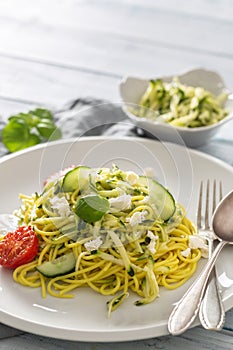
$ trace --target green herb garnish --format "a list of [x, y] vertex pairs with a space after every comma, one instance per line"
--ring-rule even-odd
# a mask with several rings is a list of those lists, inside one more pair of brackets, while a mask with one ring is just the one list
[[90, 194], [92, 195], [87, 195], [80, 198], [76, 204], [75, 209], [75, 213], [83, 220], [88, 223], [93, 223], [100, 220], [103, 216], [109, 209], [110, 205], [109, 206], [109, 201], [105, 198], [101, 196], [97, 195], [94, 195]]
[[2, 141], [6, 148], [11, 152], [19, 151], [28, 147], [33, 146], [42, 142], [50, 140], [50, 141], [59, 139], [62, 135], [61, 131], [55, 124], [54, 119], [52, 114], [49, 110], [45, 109], [37, 108], [37, 109], [30, 111], [27, 113], [20, 113], [16, 115], [9, 117], [8, 122], [5, 126], [2, 131]]

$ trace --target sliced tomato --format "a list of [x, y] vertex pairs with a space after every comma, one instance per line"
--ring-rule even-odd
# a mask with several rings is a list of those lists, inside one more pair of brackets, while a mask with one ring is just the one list
[[21, 225], [16, 231], [7, 233], [4, 237], [0, 242], [0, 265], [7, 268], [13, 269], [19, 266], [27, 263], [33, 260], [37, 254], [39, 245], [38, 239], [36, 234], [30, 226], [26, 227]]

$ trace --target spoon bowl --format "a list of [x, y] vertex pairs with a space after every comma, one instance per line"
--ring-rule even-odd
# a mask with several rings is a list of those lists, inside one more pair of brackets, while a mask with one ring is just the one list
[[212, 224], [216, 236], [220, 242], [217, 246], [208, 262], [202, 272], [184, 295], [176, 305], [171, 314], [168, 321], [168, 329], [171, 334], [178, 335], [187, 330], [194, 320], [200, 308], [202, 299], [203, 298], [208, 279], [216, 261], [221, 251], [226, 244], [233, 244], [233, 191], [226, 195], [222, 200], [217, 207], [213, 215]]
[[217, 237], [218, 238], [225, 241], [229, 243], [233, 243], [233, 191], [231, 191], [227, 196], [223, 198], [223, 199], [216, 208], [216, 209], [213, 215], [212, 226], [215, 233]]

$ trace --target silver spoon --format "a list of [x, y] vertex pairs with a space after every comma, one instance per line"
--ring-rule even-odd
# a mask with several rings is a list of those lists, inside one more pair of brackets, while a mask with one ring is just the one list
[[225, 245], [233, 243], [233, 191], [224, 197], [217, 207], [213, 215], [212, 226], [215, 233], [220, 242], [217, 246], [208, 262], [197, 279], [191, 286], [174, 308], [168, 320], [168, 329], [171, 334], [178, 335], [187, 330], [194, 320], [199, 310], [208, 280], [210, 274], [219, 254]]

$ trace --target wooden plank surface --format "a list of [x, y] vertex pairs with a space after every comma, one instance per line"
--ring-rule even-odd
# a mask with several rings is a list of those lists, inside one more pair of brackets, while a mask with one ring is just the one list
[[[81, 1], [53, 2], [41, 1], [37, 3], [33, 2], [28, 5], [28, 0], [23, 0], [15, 12], [17, 2], [13, 1], [9, 4], [0, 4], [0, 40], [2, 44], [0, 49], [1, 67], [1, 74], [7, 83], [1, 85], [0, 96], [21, 98], [23, 94], [40, 103], [47, 103], [54, 98], [56, 104], [80, 94], [105, 98], [115, 101], [119, 99], [117, 85], [122, 76], [130, 74], [151, 77], [167, 74], [175, 74], [194, 67], [200, 66], [219, 71], [229, 87], [233, 88], [232, 53], [231, 36], [233, 25], [228, 17], [226, 21], [220, 16], [214, 17], [213, 9], [211, 17], [209, 3], [205, 1], [204, 14], [193, 13], [186, 5], [184, 1], [180, 1], [181, 12], [177, 11], [175, 6], [171, 7], [160, 7], [160, 2], [155, 6], [153, 2], [147, 1], [147, 7], [138, 2], [134, 5], [130, 2]], [[224, 1], [222, 9], [228, 8], [228, 14], [232, 12], [232, 8]]]
[[[1, 76], [4, 81], [0, 89], [0, 97], [17, 99], [21, 100], [25, 98], [41, 104], [59, 105], [70, 99], [79, 96], [91, 96], [119, 101], [117, 86], [120, 78], [129, 74], [141, 76], [152, 77], [168, 74], [175, 74], [194, 67], [204, 67], [218, 71], [222, 75], [228, 87], [233, 88], [232, 44], [230, 45], [233, 26], [228, 17], [226, 23], [221, 16], [214, 17], [213, 11], [211, 16], [209, 3], [205, 1], [205, 14], [192, 13], [184, 1], [180, 1], [181, 13], [174, 7], [160, 7], [160, 1], [155, 7], [154, 2], [147, 1], [147, 7], [140, 2], [133, 4], [129, 1], [125, 2], [85, 1], [49, 2], [43, 1], [29, 3], [25, 0], [17, 7], [18, 1], [13, 1], [0, 4], [0, 68]], [[227, 7], [226, 0], [223, 5], [223, 9]], [[228, 14], [233, 10], [231, 6]]]
[[[193, 67], [204, 67], [218, 71], [223, 77], [227, 85], [233, 90], [233, 48], [232, 44], [233, 24], [233, 2], [229, 0], [196, 0], [191, 2], [184, 0], [110, 0], [37, 0], [12, 0], [0, 2], [0, 74], [1, 78], [0, 89], [0, 116], [5, 120], [11, 114], [38, 106], [46, 106], [53, 109], [60, 108], [70, 100], [80, 97], [90, 97], [106, 99], [119, 104], [118, 84], [120, 79], [127, 74], [150, 77], [179, 73]], [[227, 313], [226, 323], [223, 332], [207, 332], [200, 327], [193, 329], [178, 337], [167, 336], [144, 341], [114, 344], [99, 344], [72, 342], [52, 339], [22, 333], [6, 327], [0, 327], [0, 338], [5, 336], [8, 338], [0, 340], [0, 350], [18, 349], [37, 349], [58, 349], [103, 350], [111, 348], [112, 350], [181, 349], [189, 350], [194, 349], [229, 350], [233, 348], [233, 309]], [[232, 140], [233, 122], [222, 129], [217, 138], [228, 142], [229, 146], [228, 156], [223, 160], [229, 161]], [[216, 151], [216, 156], [222, 156], [222, 151], [220, 147]], [[208, 152], [208, 148], [202, 147], [203, 151]]]

